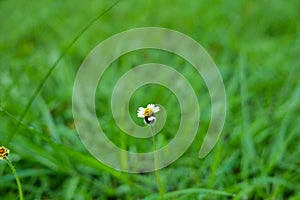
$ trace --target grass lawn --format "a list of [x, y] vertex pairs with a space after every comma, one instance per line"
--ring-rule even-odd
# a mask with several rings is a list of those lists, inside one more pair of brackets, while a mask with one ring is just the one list
[[[98, 161], [84, 146], [77, 132], [74, 121], [72, 107], [72, 95], [75, 78], [81, 64], [95, 46], [111, 36], [123, 31], [140, 27], [161, 27], [178, 31], [192, 38], [204, 47], [217, 65], [223, 80], [227, 96], [226, 118], [221, 136], [212, 151], [205, 158], [199, 159], [198, 154], [211, 119], [211, 104], [209, 92], [202, 78], [186, 60], [171, 53], [155, 49], [145, 49], [128, 53], [119, 58], [109, 66], [103, 75], [96, 90], [95, 107], [98, 121], [109, 140], [121, 148], [133, 152], [149, 152], [153, 150], [152, 138], [138, 138], [130, 136], [117, 125], [111, 110], [112, 93], [117, 82], [126, 72], [141, 64], [150, 63], [159, 63], [167, 65], [176, 70], [188, 80], [197, 97], [201, 117], [197, 134], [191, 145], [179, 159], [159, 171], [159, 175], [165, 199], [183, 200], [204, 199], [300, 199], [300, 151], [298, 147], [300, 139], [300, 129], [298, 125], [300, 121], [300, 0], [250, 1], [222, 1], [218, 0], [180, 1], [137, 0], [129, 1], [122, 0], [109, 9], [115, 2], [106, 0], [98, 1], [15, 1], [1, 0], [0, 5], [1, 30], [0, 35], [0, 147], [5, 146], [10, 150], [9, 159], [16, 169], [21, 182], [25, 199], [119, 199], [160, 199], [154, 172], [146, 173], [129, 173], [118, 171]], [[166, 87], [155, 84], [147, 84], [137, 89], [131, 96], [128, 107], [132, 119], [122, 123], [134, 123], [143, 126], [143, 120], [136, 116], [137, 108], [152, 103], [162, 105], [168, 116], [162, 129], [155, 137], [157, 148], [161, 148], [168, 144], [175, 136], [180, 124], [180, 105], [176, 95]], [[0, 199], [19, 199], [15, 178], [4, 158], [0, 163]]]

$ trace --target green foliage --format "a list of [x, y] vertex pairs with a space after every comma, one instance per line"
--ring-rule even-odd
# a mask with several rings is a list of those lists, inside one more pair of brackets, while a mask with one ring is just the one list
[[[300, 198], [300, 151], [297, 147], [300, 140], [299, 126], [300, 96], [299, 68], [300, 38], [300, 2], [296, 0], [286, 1], [281, 0], [267, 1], [210, 1], [206, 0], [194, 1], [171, 1], [145, 0], [121, 1], [112, 9], [93, 23], [83, 34], [78, 35], [93, 19], [112, 5], [113, 1], [94, 1], [90, 2], [74, 1], [12, 1], [2, 0], [0, 4], [1, 27], [0, 38], [0, 82], [1, 86], [0, 99], [0, 145], [4, 145], [12, 151], [9, 156], [17, 171], [21, 181], [25, 199], [158, 199], [158, 194], [154, 173], [140, 174], [123, 173], [110, 168], [99, 162], [85, 149], [78, 136], [74, 125], [72, 113], [72, 90], [76, 73], [82, 61], [95, 46], [113, 34], [136, 27], [155, 26], [173, 29], [189, 35], [203, 46], [212, 57], [219, 68], [223, 78], [227, 97], [227, 112], [226, 121], [221, 137], [213, 151], [204, 159], [198, 159], [198, 152], [210, 119], [210, 98], [204, 82], [188, 62], [172, 54], [156, 50], [145, 50], [130, 53], [121, 57], [108, 68], [99, 84], [95, 101], [99, 121], [111, 141], [123, 148], [141, 152], [152, 151], [151, 139], [132, 138], [119, 129], [113, 119], [110, 108], [111, 93], [114, 85], [123, 74], [134, 66], [151, 62], [166, 64], [179, 71], [189, 80], [198, 97], [201, 114], [201, 124], [196, 138], [188, 150], [181, 158], [159, 172], [166, 199], [296, 199]], [[146, 85], [137, 90], [132, 96], [129, 107], [132, 118], [137, 124], [143, 125], [136, 117], [137, 108], [153, 102], [163, 105], [169, 115], [161, 133], [157, 135], [158, 148], [168, 144], [176, 134], [180, 119], [180, 109], [176, 98], [168, 89], [158, 85]], [[14, 178], [5, 162], [0, 162], [0, 199], [16, 199], [18, 193]], [[44, 81], [46, 75], [57, 60], [77, 36], [80, 36], [62, 58], [48, 78]], [[35, 98], [21, 121], [25, 109], [30, 103], [30, 99], [40, 85], [42, 89]]]

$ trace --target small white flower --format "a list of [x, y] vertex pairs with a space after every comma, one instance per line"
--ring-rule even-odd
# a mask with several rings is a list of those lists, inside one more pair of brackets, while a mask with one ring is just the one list
[[137, 116], [140, 118], [144, 118], [144, 122], [149, 125], [153, 124], [155, 122], [156, 118], [154, 114], [158, 112], [160, 110], [159, 106], [155, 106], [154, 104], [149, 104], [148, 103], [147, 108], [139, 107], [138, 109]]

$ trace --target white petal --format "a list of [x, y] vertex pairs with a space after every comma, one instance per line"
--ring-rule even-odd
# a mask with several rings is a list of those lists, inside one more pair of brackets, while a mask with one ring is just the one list
[[160, 110], [159, 106], [155, 106], [154, 104], [148, 104], [147, 108], [149, 108], [155, 113], [159, 111]]
[[146, 109], [142, 107], [140, 107], [139, 106], [138, 111], [144, 111]]
[[137, 116], [140, 118], [144, 118], [144, 114], [140, 113], [139, 112]]
[[139, 118], [143, 118], [144, 116], [144, 110], [146, 110], [142, 107], [139, 107], [138, 110], [137, 115]]
[[153, 110], [155, 106], [154, 104], [149, 104], [148, 103], [147, 108], [149, 108]]
[[156, 113], [159, 111], [160, 111], [160, 107], [159, 106], [155, 106], [153, 109], [153, 112]]

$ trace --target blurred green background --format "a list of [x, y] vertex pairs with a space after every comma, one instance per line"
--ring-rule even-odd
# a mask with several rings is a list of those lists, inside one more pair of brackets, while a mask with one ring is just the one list
[[[168, 53], [155, 50], [143, 50], [120, 57], [106, 72], [98, 87], [96, 101], [96, 109], [100, 123], [110, 139], [117, 145], [132, 151], [152, 151], [151, 139], [130, 138], [119, 129], [113, 119], [110, 109], [110, 98], [113, 86], [122, 74], [137, 65], [150, 62], [156, 62], [172, 66], [183, 74], [190, 82], [197, 94], [201, 111], [201, 124], [196, 138], [186, 153], [174, 163], [159, 171], [163, 189], [169, 199], [300, 199], [300, 151], [298, 147], [300, 139], [299, 123], [300, 99], [300, 22], [300, 0], [250, 1], [219, 0], [179, 1], [137, 0], [121, 1], [86, 30], [65, 54], [46, 80], [43, 79], [60, 56], [88, 23], [114, 3], [113, 1], [15, 1], [1, 0], [0, 5], [1, 30], [0, 35], [0, 82], [1, 86], [0, 99], [0, 145], [4, 145], [11, 150], [9, 157], [14, 164], [20, 177], [26, 199], [158, 199], [154, 173], [140, 174], [130, 174], [116, 171], [102, 164], [92, 157], [81, 143], [74, 126], [72, 111], [72, 88], [76, 73], [81, 63], [91, 50], [102, 41], [112, 35], [135, 27], [156, 26], [177, 30], [193, 38], [203, 46], [215, 61], [223, 78], [227, 96], [227, 113], [226, 122], [220, 139], [211, 153], [203, 159], [198, 159], [198, 152], [210, 120], [210, 98], [204, 82], [194, 73], [194, 69], [184, 60]], [[180, 121], [179, 106], [175, 96], [166, 88], [155, 85], [146, 85], [135, 92], [130, 103], [130, 112], [134, 121], [142, 126], [142, 121], [135, 116], [137, 108], [152, 102], [163, 105], [166, 109], [168, 116], [165, 127], [157, 137], [158, 148], [166, 145], [174, 137]], [[0, 199], [18, 199], [17, 187], [14, 178], [4, 159], [0, 164]], [[30, 104], [30, 99], [38, 87], [42, 88], [23, 118], [24, 111]], [[226, 196], [227, 193], [235, 196]]]

